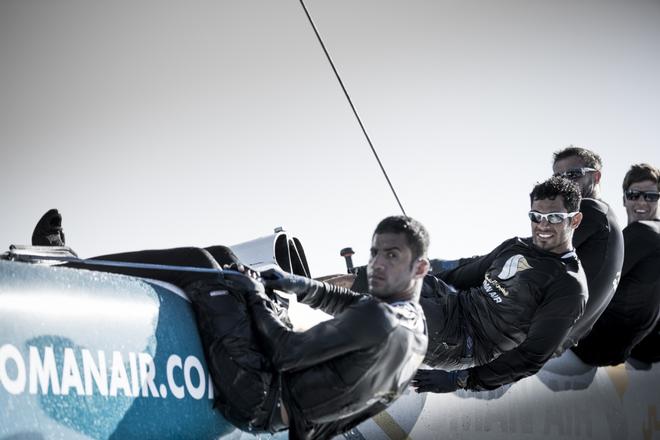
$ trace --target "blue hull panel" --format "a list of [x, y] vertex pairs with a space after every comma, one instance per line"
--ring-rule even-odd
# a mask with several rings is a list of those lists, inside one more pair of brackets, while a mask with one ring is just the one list
[[173, 290], [139, 279], [89, 271], [0, 261], [0, 438], [123, 438], [217, 438], [233, 433], [236, 429], [212, 409], [213, 393], [190, 303]]

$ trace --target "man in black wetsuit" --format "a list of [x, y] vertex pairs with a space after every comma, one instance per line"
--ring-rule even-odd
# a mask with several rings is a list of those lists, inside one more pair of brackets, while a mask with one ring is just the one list
[[609, 205], [600, 199], [600, 187], [602, 160], [596, 153], [587, 149], [571, 146], [554, 153], [553, 171], [555, 176], [565, 177], [575, 182], [580, 187], [581, 195], [580, 211], [583, 216], [580, 226], [573, 235], [573, 245], [585, 271], [589, 293], [589, 297], [582, 317], [577, 321], [556, 354], [560, 354], [577, 343], [590, 332], [592, 327], [609, 303], [613, 296], [620, 277], [624, 254], [623, 236], [614, 212]]
[[554, 177], [535, 186], [530, 195], [532, 237], [508, 239], [487, 255], [460, 260], [458, 267], [426, 278], [420, 301], [426, 316], [429, 332], [429, 347], [424, 363], [441, 370], [419, 370], [413, 382], [418, 392], [451, 392], [461, 388], [476, 390], [493, 389], [536, 373], [553, 354], [583, 311], [587, 296], [587, 288], [584, 272], [572, 247], [573, 232], [579, 225], [583, 215], [578, 212], [580, 197], [578, 186], [567, 179]]
[[[405, 390], [423, 359], [427, 349], [427, 336], [424, 316], [418, 301], [423, 279], [429, 268], [427, 253], [429, 238], [426, 229], [414, 219], [398, 216], [386, 218], [379, 223], [373, 235], [368, 272], [370, 294], [363, 294], [273, 269], [260, 274], [242, 267], [231, 250], [223, 246], [142, 251], [102, 256], [96, 259], [181, 266], [193, 266], [218, 269], [227, 265], [242, 272], [206, 273], [67, 263], [67, 266], [159, 279], [183, 288], [192, 301], [207, 361], [215, 385], [216, 407], [235, 427], [252, 432], [275, 432], [289, 428], [290, 439], [327, 439], [346, 431], [382, 411]], [[295, 332], [282, 322], [270, 288], [295, 293], [299, 301], [334, 315], [333, 319], [320, 323], [305, 332]], [[40, 220], [41, 226], [51, 224], [50, 218]]]
[[277, 374], [281, 389], [283, 405], [289, 416], [289, 438], [330, 438], [348, 430], [364, 420], [382, 411], [404, 391], [423, 359], [427, 345], [426, 328], [422, 311], [418, 301], [423, 279], [429, 268], [427, 257], [428, 233], [420, 223], [408, 217], [387, 217], [376, 227], [372, 240], [368, 274], [370, 295], [356, 293], [349, 290], [297, 276], [267, 273], [263, 274], [266, 286], [297, 294], [299, 301], [334, 315], [334, 319], [320, 323], [305, 332], [295, 333], [278, 322], [262, 293], [248, 293], [246, 297], [259, 338]]
[[[615, 294], [606, 310], [595, 323], [591, 332], [578, 343], [572, 350], [585, 363], [594, 366], [616, 365], [626, 361], [634, 347], [633, 364], [635, 360], [650, 363], [660, 360], [660, 340], [657, 325], [660, 309], [660, 216], [658, 212], [658, 200], [660, 196], [660, 170], [648, 164], [638, 164], [632, 166], [625, 176], [623, 182], [623, 202], [627, 212], [628, 224], [623, 233], [625, 244], [625, 256], [621, 279]], [[646, 337], [643, 346], [636, 345]]]

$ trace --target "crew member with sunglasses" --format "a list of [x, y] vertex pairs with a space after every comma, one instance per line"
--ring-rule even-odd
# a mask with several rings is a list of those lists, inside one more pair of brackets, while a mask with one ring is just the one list
[[580, 188], [582, 199], [579, 209], [583, 216], [581, 224], [573, 236], [573, 245], [586, 273], [589, 295], [584, 314], [576, 323], [566, 339], [558, 349], [557, 355], [573, 346], [589, 333], [593, 325], [606, 308], [613, 296], [621, 273], [624, 255], [623, 235], [613, 210], [607, 203], [600, 199], [600, 186], [602, 161], [599, 155], [588, 149], [571, 146], [554, 153], [553, 168], [554, 175], [564, 177], [576, 183]]
[[420, 301], [427, 320], [429, 340], [425, 363], [437, 370], [419, 370], [412, 383], [418, 392], [451, 392], [461, 388], [476, 390], [494, 389], [536, 373], [553, 354], [583, 311], [588, 294], [585, 275], [572, 244], [574, 230], [579, 226], [583, 216], [578, 210], [580, 199], [579, 187], [568, 179], [553, 177], [534, 187], [530, 195], [531, 205], [530, 217], [532, 234], [531, 238], [513, 238], [504, 242], [487, 255], [460, 260], [457, 267], [426, 278]]
[[632, 166], [623, 179], [624, 203], [629, 223], [623, 231], [625, 246], [625, 256], [620, 283], [609, 305], [593, 327], [592, 331], [571, 350], [584, 362], [593, 366], [616, 365], [625, 361], [633, 353], [631, 361], [634, 365], [647, 364], [660, 361], [660, 327], [656, 326], [660, 310], [660, 216], [658, 212], [658, 201], [660, 197], [660, 170], [648, 164], [637, 164]]

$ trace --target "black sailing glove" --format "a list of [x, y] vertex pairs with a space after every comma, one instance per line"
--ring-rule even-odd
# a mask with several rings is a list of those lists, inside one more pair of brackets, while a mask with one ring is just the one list
[[299, 294], [303, 294], [315, 291], [319, 283], [308, 278], [292, 274], [285, 272], [279, 268], [272, 268], [265, 271], [261, 272], [262, 279], [266, 287], [269, 288], [291, 293]]
[[243, 266], [232, 265], [230, 266], [225, 266], [225, 269], [222, 273], [219, 283], [236, 292], [243, 294], [246, 300], [251, 303], [259, 301], [263, 299], [268, 300], [265, 294], [265, 289], [263, 284], [257, 280], [258, 273]]
[[450, 372], [439, 370], [418, 370], [412, 382], [412, 385], [418, 393], [428, 392], [439, 393], [447, 393], [466, 388], [469, 375], [469, 370], [455, 370]]

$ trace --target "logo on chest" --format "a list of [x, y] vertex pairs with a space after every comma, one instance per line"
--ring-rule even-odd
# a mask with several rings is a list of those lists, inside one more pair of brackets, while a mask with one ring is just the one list
[[501, 271], [497, 276], [500, 280], [507, 280], [513, 277], [519, 272], [533, 268], [527, 261], [524, 256], [520, 254], [516, 254], [508, 259], [504, 264]]
[[[512, 278], [519, 272], [532, 268], [523, 255], [518, 254], [509, 258], [504, 264], [499, 274], [496, 276], [499, 280], [504, 281]], [[491, 299], [497, 303], [502, 303], [502, 296], [508, 297], [509, 293], [503, 285], [495, 279], [492, 278], [486, 273], [483, 284], [484, 291], [489, 295]]]

